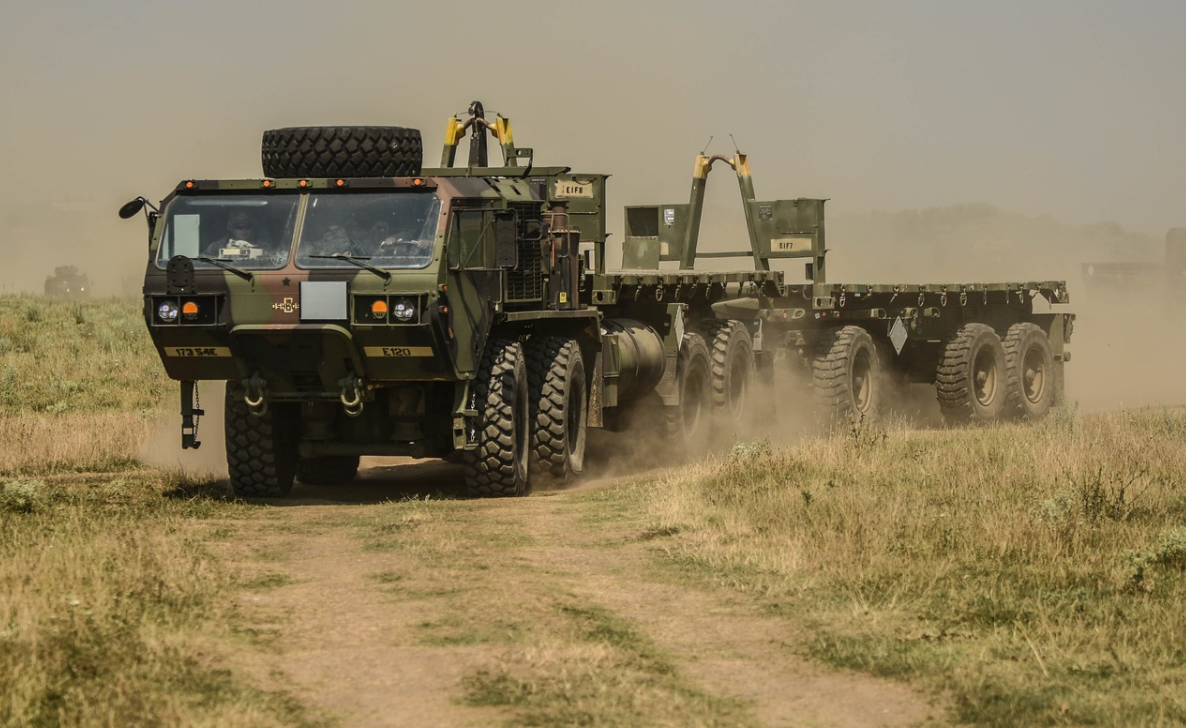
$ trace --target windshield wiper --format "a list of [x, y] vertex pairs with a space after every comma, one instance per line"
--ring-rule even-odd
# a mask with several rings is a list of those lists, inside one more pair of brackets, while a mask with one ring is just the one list
[[369, 264], [370, 257], [354, 256], [340, 253], [334, 254], [312, 254], [307, 256], [308, 258], [321, 259], [335, 259], [344, 260], [354, 264], [359, 267], [364, 268], [374, 273], [382, 278], [386, 281], [390, 281], [391, 277], [391, 273], [387, 271]]
[[197, 256], [192, 259], [212, 264], [229, 271], [249, 281], [253, 280], [253, 273], [241, 269], [231, 265], [226, 262], [227, 259], [218, 259], [206, 256]]

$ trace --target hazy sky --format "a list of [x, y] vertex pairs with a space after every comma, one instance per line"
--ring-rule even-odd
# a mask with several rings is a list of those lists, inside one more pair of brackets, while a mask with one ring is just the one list
[[[535, 148], [537, 162], [611, 173], [611, 228], [619, 235], [621, 205], [685, 200], [693, 156], [714, 135], [711, 152], [731, 152], [730, 133], [750, 156], [759, 197], [828, 196], [832, 214], [979, 202], [1074, 223], [1107, 220], [1159, 236], [1170, 226], [1186, 224], [1186, 4], [1180, 0], [1132, 2], [1077, 0], [962, 2], [943, 0], [568, 2], [452, 2], [257, 0], [46, 0], [8, 4], [0, 36], [0, 209], [51, 200], [92, 205], [104, 215], [75, 245], [134, 269], [143, 252], [143, 226], [115, 220], [118, 204], [139, 194], [158, 200], [181, 178], [259, 176], [259, 138], [266, 127], [325, 124], [389, 124], [422, 128], [428, 164], [436, 164], [446, 117], [476, 99], [512, 118], [517, 143]], [[737, 185], [722, 172], [710, 193], [718, 204], [734, 205]], [[0, 239], [6, 248], [34, 239], [27, 225], [20, 240]]]

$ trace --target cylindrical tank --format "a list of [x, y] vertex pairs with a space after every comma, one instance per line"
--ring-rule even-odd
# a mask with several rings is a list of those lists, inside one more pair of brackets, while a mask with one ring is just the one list
[[662, 337], [651, 327], [637, 320], [624, 319], [609, 319], [603, 322], [603, 333], [617, 335], [619, 356], [618, 401], [624, 402], [650, 392], [662, 378], [666, 361]]

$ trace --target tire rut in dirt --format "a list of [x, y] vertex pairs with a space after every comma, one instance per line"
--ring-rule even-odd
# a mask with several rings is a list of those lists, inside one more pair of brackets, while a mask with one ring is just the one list
[[335, 126], [331, 127], [291, 127], [265, 131], [262, 138], [261, 157], [265, 176], [285, 178], [300, 177], [394, 177], [417, 176], [421, 173], [423, 152], [420, 132], [416, 129], [380, 126]]
[[867, 420], [876, 416], [881, 406], [883, 393], [881, 358], [870, 334], [858, 325], [826, 330], [817, 342], [812, 363], [812, 392], [821, 417], [835, 423], [847, 423]]
[[954, 337], [946, 344], [938, 367], [935, 387], [942, 414], [949, 424], [986, 423], [1001, 417], [1005, 406], [1006, 355], [1000, 338], [989, 325], [977, 323], [969, 323], [960, 328]]
[[295, 478], [306, 485], [328, 485], [348, 483], [354, 479], [358, 471], [360, 460], [359, 456], [324, 456], [322, 457], [302, 457], [297, 460], [295, 471]]
[[1047, 334], [1038, 326], [1028, 321], [1011, 325], [1002, 341], [1005, 353], [1007, 377], [1006, 415], [1013, 418], [1035, 420], [1045, 416], [1058, 399], [1058, 379], [1055, 373], [1055, 363]]
[[586, 383], [583, 357], [577, 341], [557, 335], [530, 338], [526, 346], [532, 429], [532, 441], [529, 465], [531, 478], [553, 485], [565, 485], [577, 478], [583, 470], [586, 434]]
[[464, 453], [466, 493], [473, 497], [501, 497], [526, 495], [529, 491], [527, 457], [530, 444], [527, 376], [522, 344], [515, 338], [493, 338], [487, 344], [477, 375], [472, 383], [472, 406], [477, 412], [477, 447]]
[[243, 391], [237, 382], [227, 382], [224, 415], [225, 447], [231, 486], [235, 496], [254, 498], [282, 497], [291, 490], [295, 473], [299, 419], [299, 411], [288, 403], [273, 403], [265, 415], [259, 418], [251, 414], [243, 398]]

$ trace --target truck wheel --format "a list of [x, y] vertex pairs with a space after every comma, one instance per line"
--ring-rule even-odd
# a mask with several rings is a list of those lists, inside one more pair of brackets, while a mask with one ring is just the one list
[[748, 330], [742, 322], [729, 320], [709, 320], [702, 323], [699, 328], [710, 350], [712, 395], [715, 410], [725, 420], [717, 424], [733, 428], [743, 425], [749, 418], [750, 400], [754, 376], [755, 365], [752, 341]]
[[707, 344], [700, 334], [689, 332], [684, 335], [677, 363], [677, 384], [680, 401], [678, 405], [665, 407], [666, 428], [670, 439], [676, 450], [684, 454], [695, 454], [703, 451], [708, 445], [712, 413], [711, 359]]
[[231, 486], [235, 496], [253, 498], [280, 497], [286, 495], [292, 488], [297, 457], [297, 431], [293, 425], [300, 420], [289, 403], [273, 403], [264, 417], [256, 417], [250, 413], [243, 399], [243, 392], [237, 382], [227, 382], [224, 416], [225, 447]]
[[942, 413], [947, 423], [989, 422], [1001, 416], [1005, 408], [1007, 371], [1005, 350], [999, 337], [990, 326], [978, 323], [964, 324], [946, 345], [937, 371], [936, 390]]
[[264, 131], [261, 153], [264, 176], [271, 177], [403, 177], [420, 175], [422, 163], [422, 142], [419, 130], [396, 127], [364, 126], [339, 127], [292, 127]]
[[464, 453], [465, 480], [467, 493], [474, 497], [522, 496], [529, 492], [527, 460], [530, 441], [527, 375], [522, 346], [516, 339], [496, 338], [489, 341], [477, 374], [472, 383], [472, 406], [477, 412], [477, 447]]
[[1012, 325], [1003, 340], [1007, 371], [1007, 393], [1006, 408], [1009, 415], [1021, 419], [1038, 419], [1046, 415], [1055, 402], [1057, 390], [1053, 353], [1046, 333], [1034, 323], [1023, 322]]
[[870, 333], [858, 326], [845, 326], [838, 329], [826, 330], [816, 345], [812, 368], [812, 390], [818, 405], [825, 415], [836, 420], [861, 420], [873, 417], [880, 407], [882, 396], [882, 383], [881, 360]]
[[582, 353], [576, 341], [565, 336], [534, 337], [527, 343], [527, 369], [533, 424], [532, 443], [529, 463], [532, 476], [538, 475], [550, 483], [561, 485], [569, 483], [582, 473], [586, 441], [587, 389]]
[[360, 460], [359, 456], [323, 456], [317, 457], [299, 458], [296, 463], [295, 474], [296, 479], [303, 483], [310, 485], [326, 485], [347, 483], [353, 480], [357, 473]]

